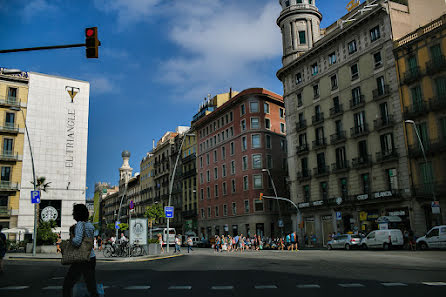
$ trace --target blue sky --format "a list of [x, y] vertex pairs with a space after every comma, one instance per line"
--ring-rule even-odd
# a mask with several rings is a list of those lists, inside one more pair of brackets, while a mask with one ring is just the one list
[[[239, 91], [252, 87], [263, 87], [282, 95], [282, 86], [274, 74], [281, 66], [281, 34], [275, 22], [281, 10], [278, 0], [90, 0], [0, 0], [0, 49], [79, 43], [84, 43], [84, 27], [97, 26], [102, 45], [99, 51], [100, 59], [86, 59], [84, 48], [5, 54], [0, 54], [0, 66], [87, 80], [91, 83], [87, 176], [88, 196], [91, 197], [95, 182], [102, 181], [117, 183], [122, 151], [126, 149], [132, 153], [130, 164], [138, 173], [141, 158], [152, 148], [152, 139], [158, 140], [166, 131], [173, 131], [178, 125], [188, 125], [204, 97], [228, 91], [230, 87]], [[345, 7], [349, 1], [318, 0], [317, 5], [324, 16], [322, 27], [327, 26], [346, 13]]]

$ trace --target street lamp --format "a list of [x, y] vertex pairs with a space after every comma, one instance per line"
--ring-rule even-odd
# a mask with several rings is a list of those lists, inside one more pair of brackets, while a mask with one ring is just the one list
[[[36, 191], [37, 186], [37, 182], [36, 180], [34, 162], [31, 143], [29, 134], [28, 129], [26, 123], [26, 119], [23, 111], [24, 110], [19, 107], [12, 107], [9, 109], [16, 111], [21, 111], [24, 122], [25, 129], [27, 136], [30, 152], [31, 161], [33, 177], [33, 181], [34, 191]], [[34, 204], [34, 219], [33, 240], [33, 256], [37, 255], [36, 254], [36, 250], [37, 230], [37, 221], [38, 217], [37, 210], [37, 204], [38, 203]]]
[[[171, 177], [171, 179], [169, 187], [169, 193], [168, 206], [170, 206], [171, 202], [171, 197], [175, 175], [176, 169], [184, 142], [186, 138], [186, 136], [195, 136], [195, 134], [190, 134], [190, 129], [185, 132], [179, 149], [178, 152], [176, 160]], [[169, 252], [169, 242], [170, 232], [169, 228], [170, 224], [170, 218], [167, 218], [167, 244], [167, 252]]]
[[[274, 181], [272, 177], [269, 169], [265, 168], [261, 170], [263, 171], [261, 172], [267, 172], [272, 184], [275, 196], [278, 197]], [[282, 219], [280, 209], [279, 201], [277, 199], [277, 203], [279, 210], [279, 219]], [[281, 232], [283, 236], [283, 226], [281, 226]]]

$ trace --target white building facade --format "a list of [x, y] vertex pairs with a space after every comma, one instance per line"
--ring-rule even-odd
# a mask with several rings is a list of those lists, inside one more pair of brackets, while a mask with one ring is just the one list
[[[28, 104], [26, 123], [29, 133], [33, 156], [36, 178], [43, 177], [50, 183], [47, 192], [42, 192], [39, 214], [39, 220], [55, 220], [58, 226], [56, 232], [62, 232], [62, 237], [67, 237], [69, 227], [76, 222], [72, 219], [72, 208], [75, 203], [85, 203], [86, 187], [86, 174], [89, 106], [89, 96], [90, 86], [88, 82], [36, 73], [30, 73]], [[29, 234], [33, 232], [34, 220], [34, 206], [31, 202], [30, 193], [33, 188], [33, 174], [29, 143], [26, 139], [23, 155], [23, 164], [19, 206], [18, 228], [23, 229]]]

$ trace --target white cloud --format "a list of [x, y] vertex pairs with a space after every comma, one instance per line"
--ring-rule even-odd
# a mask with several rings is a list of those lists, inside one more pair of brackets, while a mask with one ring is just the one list
[[129, 56], [128, 52], [122, 49], [111, 48], [107, 48], [101, 49], [101, 53], [105, 56], [114, 59], [119, 59], [128, 58]]
[[120, 26], [124, 26], [141, 21], [153, 14], [154, 12], [153, 8], [162, 1], [160, 0], [94, 0], [94, 3], [97, 9], [104, 11], [108, 13], [116, 13], [118, 18], [118, 23]]
[[32, 0], [27, 3], [24, 8], [23, 13], [23, 17], [28, 20], [32, 19], [35, 16], [48, 16], [57, 11], [58, 7], [49, 3], [45, 0]]
[[92, 76], [94, 75], [89, 75], [90, 79], [86, 79], [90, 82], [90, 92], [94, 94], [104, 94], [108, 93], [117, 92], [117, 88], [115, 84], [108, 78], [103, 76], [98, 75]]

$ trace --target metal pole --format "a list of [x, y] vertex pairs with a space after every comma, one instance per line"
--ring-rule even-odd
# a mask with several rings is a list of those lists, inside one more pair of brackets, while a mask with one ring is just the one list
[[71, 48], [87, 46], [86, 45], [85, 43], [81, 44], [77, 44], [63, 45], [53, 46], [35, 47], [30, 48], [14, 49], [0, 50], [0, 53], [22, 52], [27, 51], [45, 50], [54, 49]]
[[[274, 181], [272, 177], [269, 169], [267, 167], [266, 169], [262, 169], [262, 171], [266, 171], [267, 172], [270, 179], [272, 183], [273, 189], [276, 197], [278, 197]], [[279, 219], [282, 219], [280, 208], [280, 205], [277, 199], [277, 203], [279, 211]], [[282, 235], [283, 237], [283, 227], [280, 227]]]
[[[123, 200], [126, 195], [128, 182], [128, 178], [126, 176], [125, 179], [125, 186], [123, 195], [121, 199], [116, 221], [119, 221], [120, 217], [120, 213]], [[116, 233], [116, 240], [118, 240], [118, 230], [115, 225]]]

